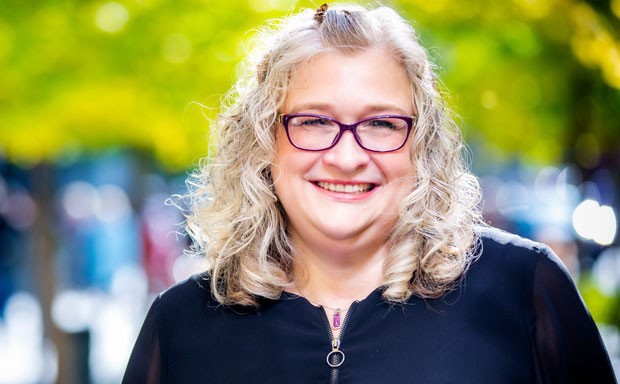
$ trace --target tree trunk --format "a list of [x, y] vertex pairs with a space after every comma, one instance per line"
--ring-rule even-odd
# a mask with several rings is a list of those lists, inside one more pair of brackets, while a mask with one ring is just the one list
[[41, 163], [32, 170], [32, 190], [38, 209], [38, 215], [33, 233], [34, 249], [34, 274], [39, 297], [41, 301], [44, 325], [44, 337], [51, 340], [58, 352], [58, 373], [57, 382], [65, 384], [77, 384], [75, 373], [76, 352], [69, 334], [62, 331], [55, 326], [51, 318], [51, 307], [56, 291], [56, 269], [55, 256], [57, 247], [56, 238], [54, 231], [56, 227], [54, 217], [54, 182], [53, 171], [50, 165], [46, 163]]

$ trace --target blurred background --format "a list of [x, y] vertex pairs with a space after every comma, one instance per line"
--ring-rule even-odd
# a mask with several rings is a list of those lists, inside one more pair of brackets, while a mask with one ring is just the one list
[[[200, 263], [183, 256], [188, 240], [178, 232], [183, 215], [167, 198], [185, 191], [185, 179], [208, 149], [209, 120], [217, 113], [220, 100], [234, 79], [253, 28], [271, 18], [278, 17], [305, 6], [317, 8], [321, 2], [273, 0], [91, 0], [0, 1], [0, 383], [118, 383], [145, 313], [155, 294], [198, 269]], [[601, 330], [616, 368], [620, 354], [620, 250], [618, 238], [620, 143], [620, 0], [473, 0], [462, 2], [443, 0], [386, 1], [413, 22], [440, 71], [449, 104], [456, 112], [471, 151], [472, 168], [480, 176], [485, 193], [484, 214], [490, 224], [548, 243], [564, 259]]]

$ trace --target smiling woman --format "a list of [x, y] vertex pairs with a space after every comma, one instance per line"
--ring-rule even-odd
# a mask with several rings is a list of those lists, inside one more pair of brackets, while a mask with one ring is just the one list
[[125, 383], [266, 382], [419, 383], [615, 383], [608, 358], [596, 328], [563, 265], [547, 247], [482, 225], [479, 214], [479, 187], [476, 178], [467, 171], [461, 156], [463, 143], [438, 94], [432, 67], [412, 28], [390, 8], [369, 9], [353, 6], [328, 8], [326, 4], [316, 11], [307, 10], [283, 20], [275, 30], [265, 29], [250, 79], [239, 81], [218, 121], [219, 145], [190, 180], [190, 208], [186, 227], [194, 242], [192, 252], [209, 260], [210, 268], [162, 293], [152, 304], [123, 379]]

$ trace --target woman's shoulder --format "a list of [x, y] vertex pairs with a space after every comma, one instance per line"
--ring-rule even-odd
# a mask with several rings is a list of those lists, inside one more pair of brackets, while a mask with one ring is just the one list
[[549, 246], [543, 243], [536, 241], [493, 227], [482, 227], [475, 229], [478, 236], [478, 257], [471, 267], [486, 267], [491, 268], [495, 271], [502, 270], [509, 274], [514, 274], [519, 271], [531, 276], [544, 270], [552, 274], [561, 275], [570, 280], [570, 275], [565, 265]]
[[516, 259], [522, 261], [537, 262], [543, 259], [549, 259], [555, 262], [561, 262], [549, 246], [543, 243], [500, 229], [493, 227], [488, 226], [475, 228], [479, 240], [478, 245], [480, 248], [478, 254], [485, 258], [499, 258], [505, 261], [509, 261], [506, 259]]
[[179, 294], [184, 294], [198, 290], [203, 291], [207, 290], [210, 291], [209, 274], [204, 272], [193, 274], [184, 279], [178, 281], [163, 291], [158, 295], [163, 296], [171, 296]]
[[194, 304], [201, 304], [210, 307], [219, 305], [212, 297], [210, 286], [210, 280], [207, 273], [197, 273], [189, 277], [174, 284], [159, 294], [156, 299], [160, 307], [164, 308], [168, 311], [172, 311], [183, 310]]
[[499, 249], [530, 252], [528, 251], [540, 252], [540, 250], [548, 248], [547, 246], [541, 243], [495, 227], [487, 226], [476, 227], [475, 233], [479, 236], [483, 246], [491, 247], [494, 249]]

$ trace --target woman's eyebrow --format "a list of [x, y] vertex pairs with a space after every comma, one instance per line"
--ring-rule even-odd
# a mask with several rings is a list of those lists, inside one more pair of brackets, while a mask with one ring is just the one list
[[[362, 115], [376, 114], [395, 113], [410, 116], [412, 113], [402, 107], [390, 104], [379, 104], [377, 105], [372, 105], [364, 107], [360, 110]], [[308, 102], [307, 103], [296, 104], [291, 107], [291, 112], [296, 112], [310, 110], [326, 111], [323, 113], [332, 114], [339, 108], [331, 104], [327, 103]]]

